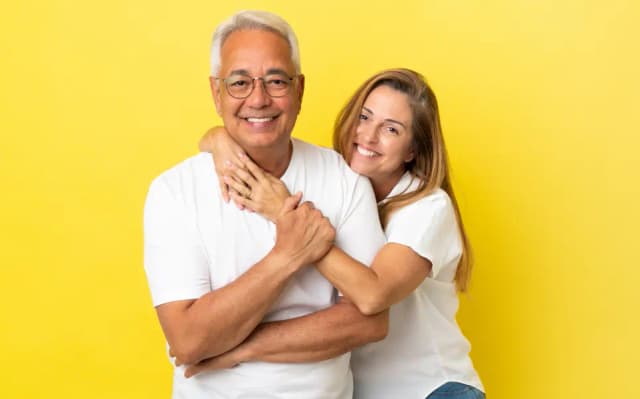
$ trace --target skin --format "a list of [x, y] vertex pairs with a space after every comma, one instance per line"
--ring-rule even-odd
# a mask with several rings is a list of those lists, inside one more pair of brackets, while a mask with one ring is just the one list
[[[268, 95], [260, 81], [256, 82], [254, 89], [250, 96], [244, 99], [236, 99], [229, 95], [221, 81], [210, 77], [210, 84], [217, 111], [230, 135], [258, 165], [276, 177], [280, 177], [288, 166], [291, 154], [290, 135], [300, 110], [304, 87], [304, 77], [300, 76], [293, 81], [292, 94], [275, 98]], [[244, 74], [253, 77], [260, 77], [278, 71], [289, 76], [295, 76], [295, 69], [288, 44], [282, 37], [270, 31], [256, 30], [240, 30], [229, 35], [221, 49], [222, 64], [218, 76], [224, 78], [236, 74]], [[258, 118], [268, 118], [268, 121], [258, 121]]]
[[[412, 116], [406, 95], [387, 86], [380, 86], [372, 91], [365, 101], [358, 126], [353, 137], [354, 152], [350, 165], [352, 169], [370, 178], [378, 201], [386, 197], [405, 172], [405, 164], [414, 158], [411, 146], [412, 134], [410, 129]], [[354, 303], [362, 314], [375, 314], [388, 309], [391, 305], [400, 301], [416, 289], [431, 271], [431, 262], [415, 253], [411, 248], [395, 243], [389, 243], [384, 246], [376, 256], [370, 268], [358, 262], [334, 246], [325, 257], [316, 264], [319, 271], [341, 291], [348, 300]], [[223, 169], [229, 186], [231, 198], [240, 205], [259, 212], [273, 220], [279, 206], [272, 205], [282, 203], [288, 196], [282, 192], [282, 182], [269, 176], [245, 155], [239, 151], [222, 131], [205, 136], [201, 143], [201, 149], [212, 149], [215, 154], [234, 154]], [[255, 336], [250, 336], [242, 345], [223, 355], [189, 367], [186, 374], [191, 375], [204, 371], [230, 367], [243, 361], [252, 360], [256, 346], [260, 343], [258, 329]], [[276, 355], [271, 361], [281, 361]], [[269, 350], [262, 347], [263, 354]]]
[[[303, 266], [316, 262], [331, 248], [336, 233], [326, 218], [308, 202], [296, 207], [300, 196], [286, 199], [283, 208], [274, 218], [277, 236], [274, 248], [260, 261], [230, 284], [196, 299], [170, 302], [156, 307], [159, 320], [177, 364], [197, 364], [206, 359], [229, 353], [243, 342], [257, 342], [256, 348], [270, 348], [269, 351], [245, 350], [254, 360], [277, 358], [283, 361], [310, 361], [321, 358], [328, 359], [363, 344], [384, 338], [387, 332], [388, 316], [386, 312], [369, 317], [362, 315], [355, 306], [346, 302], [307, 316], [280, 322], [260, 324], [266, 313], [277, 299], [292, 275]], [[277, 98], [270, 98], [259, 83], [248, 98], [240, 100], [230, 97], [224, 87], [211, 78], [211, 88], [217, 111], [222, 118], [229, 135], [240, 144], [241, 151], [251, 156], [261, 168], [276, 176], [282, 175], [288, 165], [291, 154], [290, 134], [300, 108], [304, 81], [300, 76], [288, 96]], [[220, 75], [224, 77], [239, 71], [257, 77], [275, 71], [283, 71], [292, 76], [294, 71], [288, 46], [283, 38], [269, 31], [250, 30], [231, 33], [221, 48], [222, 61]], [[256, 118], [270, 117], [269, 121], [255, 121]]]
[[360, 114], [360, 121], [356, 129], [353, 141], [353, 151], [350, 166], [354, 171], [369, 178], [376, 194], [376, 199], [379, 201], [385, 198], [405, 172], [404, 164], [412, 160], [414, 156], [411, 146], [412, 135], [411, 130], [412, 115], [406, 95], [388, 86], [383, 85], [374, 89], [366, 99]]

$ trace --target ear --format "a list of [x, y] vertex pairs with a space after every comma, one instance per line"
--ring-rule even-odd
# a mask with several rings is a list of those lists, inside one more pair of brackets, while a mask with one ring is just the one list
[[209, 82], [212, 95], [216, 109], [217, 114], [221, 117], [221, 104], [220, 97], [221, 93], [220, 92], [220, 88], [216, 81], [215, 77], [210, 76], [209, 78]]
[[304, 92], [305, 82], [305, 76], [302, 74], [300, 74], [298, 78], [297, 93], [299, 102], [302, 103], [303, 96]]
[[414, 160], [415, 156], [414, 151], [411, 149], [407, 155], [404, 160], [405, 163], [408, 163]]

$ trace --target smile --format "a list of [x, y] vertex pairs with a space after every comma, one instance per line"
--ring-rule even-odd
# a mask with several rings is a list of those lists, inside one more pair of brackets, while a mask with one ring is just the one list
[[248, 117], [244, 119], [251, 123], [263, 123], [271, 121], [275, 119], [275, 117]]
[[367, 157], [372, 157], [379, 156], [380, 154], [376, 152], [369, 150], [366, 149], [356, 144], [355, 147], [356, 147], [356, 151], [361, 155]]

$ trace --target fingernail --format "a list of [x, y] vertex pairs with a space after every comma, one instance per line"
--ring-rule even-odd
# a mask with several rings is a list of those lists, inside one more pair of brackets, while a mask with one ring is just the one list
[[238, 154], [240, 159], [244, 159], [246, 155], [242, 152], [241, 152]]
[[227, 160], [225, 160], [224, 163], [225, 166], [229, 168], [231, 168], [233, 165], [231, 161]]

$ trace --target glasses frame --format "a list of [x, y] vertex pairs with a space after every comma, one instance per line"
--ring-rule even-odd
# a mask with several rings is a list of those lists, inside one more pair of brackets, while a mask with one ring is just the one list
[[[291, 77], [286, 74], [282, 73], [273, 73], [257, 77], [253, 77], [249, 75], [241, 74], [231, 75], [225, 78], [219, 77], [214, 77], [215, 80], [219, 80], [224, 83], [225, 89], [230, 96], [236, 99], [246, 99], [252, 94], [255, 89], [255, 84], [256, 80], [260, 80], [262, 84], [262, 88], [267, 95], [273, 98], [280, 98], [285, 96], [289, 94], [291, 90], [292, 85], [288, 86], [287, 90], [281, 95], [273, 95], [268, 91], [266, 86], [265, 77], [276, 75], [281, 75], [286, 78], [286, 80], [291, 83], [301, 75], [295, 75]], [[251, 81], [251, 88], [246, 96], [239, 97], [232, 94], [228, 87], [229, 83], [228, 81], [231, 77], [240, 75], [238, 76], [248, 77]]]

